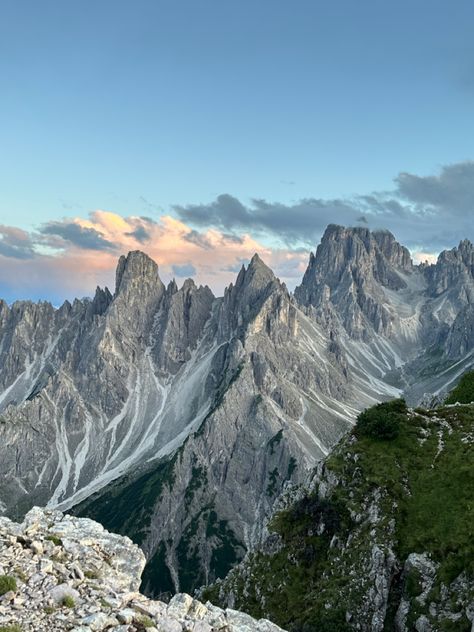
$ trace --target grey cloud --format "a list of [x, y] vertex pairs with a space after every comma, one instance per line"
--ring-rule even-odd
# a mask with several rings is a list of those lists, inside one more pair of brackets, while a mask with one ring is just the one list
[[188, 277], [196, 275], [196, 268], [190, 263], [186, 264], [179, 265], [177, 264], [172, 266], [173, 273], [179, 277]]
[[248, 206], [229, 194], [223, 194], [209, 204], [178, 206], [173, 209], [181, 219], [197, 227], [215, 227], [227, 233], [234, 234], [245, 231], [281, 242], [292, 249], [298, 246], [314, 247], [328, 223], [337, 223], [350, 226], [362, 223], [373, 229], [385, 228], [391, 230], [400, 241], [413, 249], [425, 249], [436, 251], [453, 246], [464, 237], [474, 238], [474, 162], [469, 161], [443, 167], [437, 176], [420, 176], [404, 172], [395, 177], [393, 190], [357, 196], [350, 199], [329, 199], [307, 198], [292, 204], [282, 204], [254, 198]]
[[92, 228], [84, 227], [71, 222], [50, 222], [41, 227], [40, 232], [44, 235], [58, 236], [74, 245], [87, 250], [115, 250], [116, 246], [111, 242], [104, 238], [100, 232]]
[[151, 236], [149, 232], [142, 226], [138, 226], [136, 229], [130, 232], [125, 233], [126, 236], [132, 237], [136, 239], [138, 241], [143, 244], [150, 240]]
[[22, 230], [15, 227], [0, 225], [0, 255], [11, 258], [18, 259], [33, 259], [36, 255], [33, 243], [29, 234]]
[[228, 241], [232, 242], [236, 244], [242, 244], [244, 243], [244, 239], [240, 236], [235, 234], [229, 233], [223, 233], [222, 235], [225, 240]]
[[328, 217], [340, 216], [340, 223], [352, 223], [356, 221], [355, 210], [343, 201], [337, 200], [304, 199], [295, 204], [290, 206], [277, 203], [270, 203], [263, 199], [254, 199], [251, 206], [245, 206], [236, 198], [228, 194], [222, 194], [214, 201], [207, 205], [199, 205], [177, 206], [173, 208], [181, 219], [199, 227], [212, 226], [231, 233], [243, 230], [252, 230], [262, 233], [270, 233], [277, 237], [286, 244], [294, 246], [300, 241], [311, 245], [328, 223]]
[[395, 181], [397, 185], [397, 193], [403, 198], [420, 205], [426, 205], [444, 213], [459, 215], [466, 213], [474, 213], [474, 161], [467, 161], [460, 163], [444, 166], [438, 176], [419, 176], [404, 172], [400, 173]]
[[199, 247], [207, 250], [212, 248], [212, 245], [207, 238], [196, 230], [192, 230], [192, 231], [184, 235], [184, 240], [195, 245]]

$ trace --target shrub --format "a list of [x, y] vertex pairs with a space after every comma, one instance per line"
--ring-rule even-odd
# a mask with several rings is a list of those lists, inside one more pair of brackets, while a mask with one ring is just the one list
[[445, 404], [453, 404], [457, 403], [464, 404], [469, 404], [474, 401], [474, 371], [470, 371], [463, 376], [458, 384], [451, 392], [445, 401]]
[[400, 429], [400, 422], [404, 419], [407, 409], [405, 400], [401, 399], [391, 401], [379, 404], [366, 410], [359, 414], [355, 428], [355, 433], [359, 438], [364, 437], [381, 440], [393, 440], [398, 436]]
[[12, 624], [14, 625], [0, 626], [0, 632], [21, 632], [21, 628], [16, 624]]
[[416, 568], [413, 568], [408, 574], [405, 579], [405, 591], [407, 596], [412, 599], [418, 596], [422, 593], [422, 587], [421, 576], [419, 572]]
[[67, 608], [72, 608], [75, 606], [75, 602], [74, 598], [70, 595], [65, 595], [62, 600], [62, 605]]
[[15, 578], [11, 576], [4, 575], [0, 577], [0, 596], [5, 594], [10, 591], [17, 591], [17, 586]]
[[154, 623], [151, 618], [145, 615], [143, 615], [134, 620], [135, 625], [138, 625], [137, 624], [143, 629], [154, 627]]

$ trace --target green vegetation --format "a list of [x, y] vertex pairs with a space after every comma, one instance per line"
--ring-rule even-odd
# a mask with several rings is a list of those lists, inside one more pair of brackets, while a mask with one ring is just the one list
[[276, 493], [277, 488], [277, 484], [279, 477], [279, 473], [278, 468], [275, 467], [272, 471], [269, 472], [269, 482], [267, 486], [266, 492], [269, 497], [273, 497]]
[[291, 456], [289, 461], [287, 473], [287, 479], [291, 479], [293, 474], [297, 467], [297, 462], [295, 457]]
[[279, 445], [283, 437], [283, 429], [281, 429], [268, 441], [268, 446], [270, 450], [270, 455], [273, 455], [276, 446]]
[[55, 611], [55, 607], [51, 606], [45, 606], [43, 609], [45, 613], [49, 615], [54, 613]]
[[[245, 610], [256, 617], [266, 616], [291, 632], [343, 632], [355, 629], [353, 622], [357, 621], [369, 628], [375, 605], [368, 596], [375, 582], [367, 571], [372, 562], [372, 548], [375, 544], [383, 555], [389, 549], [395, 552], [401, 570], [410, 553], [427, 554], [435, 565], [436, 573], [430, 593], [420, 601], [423, 590], [422, 578], [417, 570], [395, 576], [391, 585], [385, 631], [393, 632], [394, 617], [402, 596], [409, 601], [408, 628], [413, 629], [418, 616], [425, 615], [435, 628], [444, 631], [469, 629], [463, 618], [434, 620], [428, 604], [443, 601], [443, 607], [459, 613], [474, 597], [474, 455], [473, 446], [474, 406], [447, 407], [430, 411], [409, 411], [402, 399], [375, 406], [361, 414], [352, 434], [339, 445], [327, 460], [323, 477], [330, 492], [321, 497], [315, 492], [308, 494], [274, 517], [270, 527], [280, 538], [280, 546], [274, 554], [254, 553], [245, 563], [246, 572], [233, 571], [221, 586], [209, 586], [203, 597], [219, 603], [219, 590], [232, 591], [236, 598], [235, 607]], [[462, 574], [465, 588], [453, 582]], [[351, 618], [346, 622], [346, 612], [351, 612]]]
[[209, 569], [211, 580], [224, 577], [229, 571], [242, 557], [244, 550], [226, 520], [220, 520], [213, 506], [202, 509], [190, 522], [184, 531], [176, 550], [179, 568], [180, 588], [185, 592], [191, 593], [198, 587], [204, 584], [206, 580], [203, 566], [198, 551], [198, 542], [203, 540], [207, 542], [210, 559]]
[[196, 492], [207, 484], [207, 472], [203, 466], [199, 466], [193, 465], [190, 483], [189, 483], [185, 493], [185, 503], [190, 504], [194, 498], [195, 492]]
[[0, 597], [8, 592], [17, 590], [17, 585], [16, 580], [13, 576], [3, 575], [0, 578]]
[[75, 602], [74, 598], [70, 595], [65, 595], [62, 600], [61, 603], [63, 607], [68, 608], [74, 608], [75, 604]]
[[109, 485], [105, 492], [101, 492], [74, 508], [74, 514], [91, 518], [101, 523], [107, 529], [113, 532], [127, 535], [138, 544], [142, 543], [147, 534], [147, 530], [152, 514], [165, 486], [172, 487], [174, 483], [174, 467], [179, 454], [179, 450], [172, 458], [161, 462], [152, 469], [137, 477], [130, 475], [125, 476], [114, 484]]
[[159, 599], [169, 598], [175, 593], [172, 577], [166, 561], [166, 550], [165, 545], [162, 541], [158, 548], [145, 567], [142, 577], [142, 581], [140, 591]]
[[193, 518], [184, 531], [180, 541], [176, 549], [177, 558], [179, 567], [180, 585], [183, 591], [190, 592], [205, 581], [202, 567], [197, 545], [197, 537], [201, 515], [199, 514]]
[[0, 626], [0, 632], [22, 632], [20, 626], [16, 624], [12, 624], [14, 625]]
[[474, 370], [464, 375], [455, 389], [450, 393], [445, 402], [447, 404], [453, 404], [458, 403], [465, 404], [469, 404], [474, 401]]
[[55, 546], [62, 546], [63, 544], [61, 538], [53, 534], [46, 536], [46, 538], [45, 539], [52, 542]]
[[368, 437], [373, 439], [386, 440], [393, 440], [398, 436], [400, 429], [400, 425], [406, 415], [407, 409], [405, 400], [399, 399], [379, 404], [360, 413], [358, 417], [355, 429], [355, 433], [357, 437]]
[[138, 629], [145, 629], [149, 628], [154, 627], [155, 624], [151, 618], [145, 615], [142, 615], [134, 619], [134, 625], [138, 627]]
[[239, 560], [242, 556], [243, 552], [242, 544], [237, 539], [234, 533], [226, 520], [219, 520], [215, 511], [211, 510], [208, 515], [206, 529], [206, 538], [213, 538], [215, 544], [212, 553], [210, 565], [210, 569], [211, 575], [215, 578], [224, 578], [230, 570]]

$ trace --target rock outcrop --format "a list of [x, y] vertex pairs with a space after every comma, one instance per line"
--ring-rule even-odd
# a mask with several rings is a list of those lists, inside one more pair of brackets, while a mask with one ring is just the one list
[[281, 632], [281, 628], [264, 619], [256, 620], [245, 614], [228, 608], [224, 610], [198, 601], [186, 594], [176, 594], [169, 603], [150, 600], [138, 592], [141, 573], [145, 565], [145, 558], [141, 550], [127, 538], [108, 533], [100, 524], [88, 519], [75, 518], [57, 511], [48, 511], [36, 507], [29, 511], [21, 525], [0, 517], [0, 627], [16, 626], [22, 632], [43, 632], [56, 631], [87, 632], [107, 630], [111, 632], [205, 632]]

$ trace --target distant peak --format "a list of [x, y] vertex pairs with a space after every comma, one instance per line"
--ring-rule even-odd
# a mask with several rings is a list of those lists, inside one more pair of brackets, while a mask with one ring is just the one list
[[250, 262], [249, 267], [255, 267], [260, 266], [267, 267], [266, 265], [257, 253], [255, 253], [252, 258]]
[[458, 250], [462, 252], [471, 252], [474, 250], [474, 246], [472, 242], [468, 239], [466, 238], [461, 241], [458, 247]]
[[131, 281], [138, 280], [150, 282], [156, 282], [161, 284], [158, 274], [158, 265], [146, 254], [139, 250], [129, 252], [126, 256], [122, 255], [119, 260], [116, 271], [116, 279], [115, 296], [125, 288]]
[[276, 280], [276, 278], [271, 268], [266, 265], [257, 253], [255, 253], [249, 263], [248, 267], [243, 266], [239, 272], [235, 284], [235, 289], [251, 286], [255, 288], [258, 287], [264, 287]]

